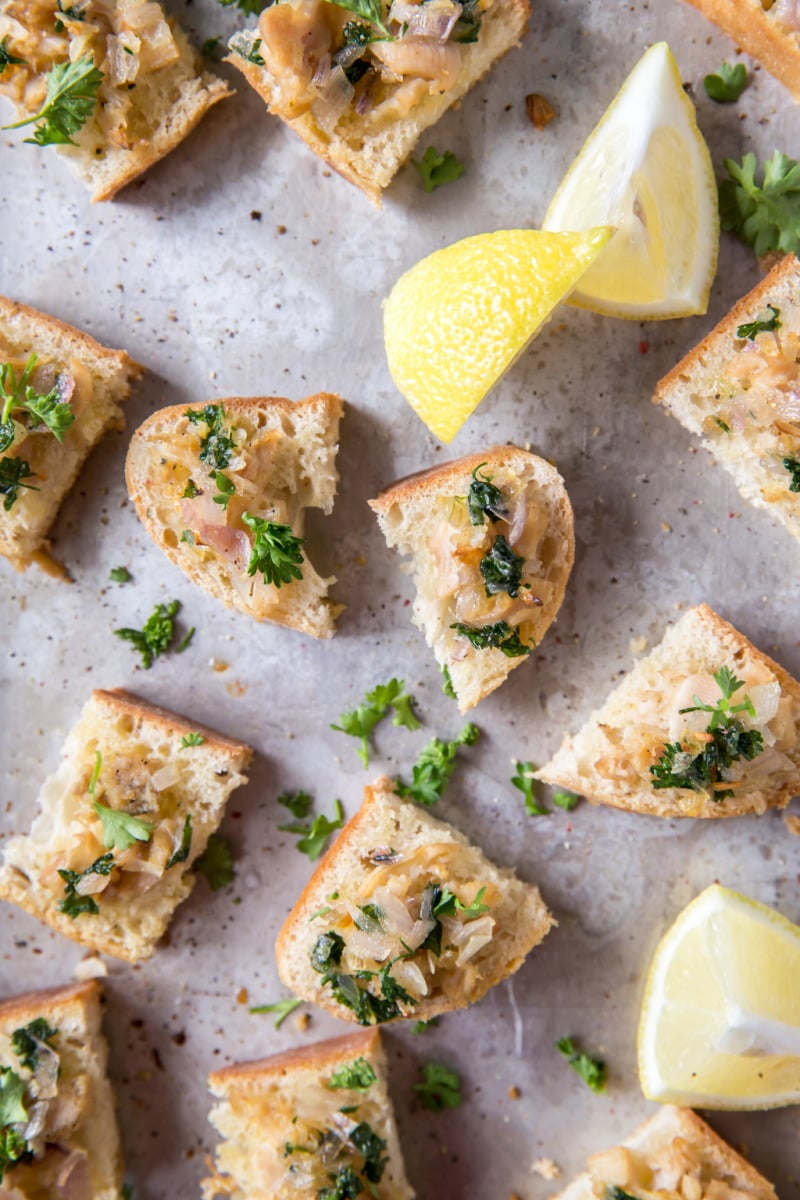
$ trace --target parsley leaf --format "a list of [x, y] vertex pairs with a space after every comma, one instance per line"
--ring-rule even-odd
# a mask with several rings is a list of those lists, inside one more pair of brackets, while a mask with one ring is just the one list
[[207, 432], [200, 437], [200, 460], [209, 466], [211, 475], [229, 466], [235, 443], [225, 427], [226, 414], [223, 403], [205, 405], [202, 409], [187, 409], [184, 414], [193, 425], [205, 425]]
[[19, 1059], [22, 1066], [34, 1072], [38, 1063], [38, 1057], [42, 1044], [52, 1047], [51, 1042], [58, 1032], [58, 1028], [51, 1028], [46, 1020], [40, 1017], [13, 1032], [10, 1039], [13, 1052]]
[[252, 1014], [262, 1014], [273, 1013], [277, 1014], [274, 1024], [275, 1029], [279, 1029], [287, 1017], [300, 1006], [304, 1003], [303, 999], [296, 997], [291, 997], [284, 1000], [265, 1005], [250, 1007], [248, 1011]]
[[554, 791], [552, 798], [553, 804], [565, 811], [571, 811], [576, 807], [580, 800], [581, 796], [565, 789]]
[[747, 70], [742, 62], [732, 65], [727, 62], [723, 62], [718, 72], [707, 75], [704, 79], [704, 89], [711, 100], [720, 103], [731, 103], [737, 101], [748, 84]]
[[234, 877], [233, 857], [230, 845], [223, 836], [213, 832], [209, 837], [205, 850], [194, 860], [193, 869], [203, 875], [214, 892], [231, 883]]
[[191, 814], [186, 814], [180, 843], [166, 863], [165, 867], [165, 871], [176, 865], [186, 861], [190, 852], [192, 839], [192, 827]]
[[186, 498], [193, 499], [199, 494], [199, 490], [191, 477], [187, 481], [184, 490], [182, 494], [182, 498]]
[[439, 801], [455, 769], [457, 749], [462, 745], [471, 746], [478, 740], [480, 732], [474, 724], [468, 723], [454, 741], [444, 742], [436, 736], [424, 747], [412, 769], [412, 781], [410, 785], [398, 780], [395, 785], [396, 793], [425, 806], [431, 806]]
[[756, 184], [757, 159], [754, 153], [745, 154], [740, 165], [730, 159], [723, 160], [730, 177], [719, 184], [720, 213], [722, 229], [733, 232], [754, 248], [757, 255], [761, 256], [771, 251], [800, 254], [800, 164], [777, 150], [763, 165], [763, 184]]
[[415, 1034], [420, 1034], [425, 1032], [430, 1028], [436, 1028], [440, 1023], [440, 1019], [437, 1015], [427, 1020], [418, 1020], [414, 1021], [411, 1027], [411, 1032]]
[[470, 905], [464, 905], [455, 894], [446, 887], [441, 888], [439, 898], [434, 900], [432, 907], [432, 913], [435, 917], [448, 916], [453, 916], [458, 912], [462, 913], [466, 921], [474, 920], [485, 912], [489, 911], [489, 905], [482, 903], [486, 888], [480, 887]]
[[637, 1200], [639, 1199], [616, 1185], [608, 1185], [605, 1189], [602, 1200]]
[[382, 0], [329, 0], [333, 3], [342, 8], [352, 12], [370, 22], [378, 28], [386, 38], [391, 38], [384, 22]]
[[25, 1089], [25, 1082], [10, 1067], [0, 1067], [0, 1127], [20, 1123], [27, 1122], [28, 1116], [23, 1100]]
[[478, 474], [488, 463], [482, 462], [472, 472], [472, 482], [467, 497], [467, 504], [470, 520], [473, 526], [483, 526], [487, 518], [493, 523], [509, 514], [504, 504], [502, 490], [492, 483], [493, 476]]
[[516, 598], [522, 585], [521, 580], [522, 571], [525, 561], [524, 556], [517, 555], [503, 535], [498, 535], [489, 550], [480, 561], [479, 567], [487, 596], [506, 592], [511, 598]]
[[111, 569], [109, 573], [109, 578], [110, 580], [119, 584], [124, 584], [131, 581], [132, 577], [126, 566], [120, 566]]
[[214, 61], [220, 61], [222, 54], [220, 47], [221, 39], [219, 35], [205, 39], [200, 46], [200, 54]]
[[736, 336], [741, 339], [755, 340], [758, 333], [765, 332], [774, 332], [781, 328], [780, 310], [769, 303], [767, 306], [773, 314], [771, 318], [763, 320], [757, 320], [738, 326]]
[[319, 858], [331, 833], [341, 828], [344, 823], [344, 811], [341, 800], [335, 799], [336, 815], [335, 819], [331, 819], [322, 814], [317, 815], [311, 825], [298, 822], [279, 826], [279, 830], [289, 832], [300, 836], [295, 848], [307, 855], [312, 862]]
[[311, 966], [316, 971], [323, 974], [329, 971], [331, 967], [339, 965], [345, 946], [345, 942], [341, 935], [334, 931], [329, 931], [318, 936], [310, 955]]
[[13, 65], [26, 64], [26, 60], [15, 56], [8, 51], [6, 47], [9, 40], [9, 35], [6, 35], [0, 42], [0, 75], [3, 74], [8, 65]]
[[147, 842], [152, 836], [155, 825], [123, 811], [115, 810], [94, 800], [93, 808], [101, 819], [103, 830], [103, 843], [106, 848], [118, 848], [124, 851], [131, 847], [136, 841]]
[[65, 895], [58, 905], [58, 911], [62, 912], [74, 919], [83, 913], [94, 915], [99, 914], [99, 907], [93, 896], [80, 894], [77, 890], [77, 884], [83, 879], [93, 874], [104, 876], [110, 875], [115, 865], [113, 853], [106, 853], [98, 858], [81, 873], [70, 869], [58, 869], [58, 874], [65, 883]]
[[592, 1091], [599, 1093], [605, 1090], [606, 1082], [606, 1066], [604, 1062], [593, 1058], [585, 1052], [578, 1051], [571, 1037], [562, 1037], [554, 1044], [559, 1052], [565, 1057], [572, 1069], [576, 1071]]
[[35, 425], [44, 425], [61, 443], [66, 432], [76, 419], [71, 404], [61, 400], [62, 391], [58, 379], [49, 392], [39, 393], [28, 382], [38, 361], [36, 353], [31, 353], [18, 381], [13, 365], [9, 363], [0, 365], [0, 398], [2, 405], [0, 420], [0, 451], [7, 449], [13, 444], [17, 432], [12, 418], [14, 413], [29, 414], [35, 418]]
[[790, 457], [783, 458], [783, 467], [793, 476], [789, 485], [790, 492], [796, 493], [800, 493], [800, 460]]
[[430, 1111], [442, 1111], [447, 1108], [455, 1108], [461, 1105], [461, 1082], [457, 1073], [444, 1065], [436, 1062], [430, 1062], [422, 1065], [423, 1082], [413, 1085], [413, 1090], [418, 1094], [422, 1107]]
[[344, 1065], [333, 1073], [327, 1087], [332, 1089], [341, 1088], [358, 1091], [367, 1092], [377, 1078], [376, 1074], [370, 1063], [362, 1057], [358, 1057], [353, 1062]]
[[442, 691], [444, 695], [452, 699], [457, 700], [457, 695], [452, 680], [448, 666], [446, 664], [441, 667], [442, 681]]
[[339, 719], [340, 724], [331, 724], [331, 729], [361, 739], [361, 745], [357, 752], [365, 767], [369, 764], [370, 736], [373, 729], [387, 714], [390, 708], [394, 710], [393, 725], [413, 730], [420, 728], [420, 723], [412, 709], [413, 697], [405, 692], [405, 681], [394, 677], [385, 684], [380, 684], [365, 695], [365, 701], [354, 709], [343, 714]]
[[277, 798], [277, 802], [288, 809], [294, 817], [301, 819], [306, 817], [310, 812], [313, 805], [313, 799], [310, 794], [301, 790], [296, 791], [286, 791], [280, 794]]
[[72, 139], [72, 135], [78, 132], [91, 116], [97, 103], [97, 93], [105, 75], [95, 67], [93, 58], [88, 54], [76, 60], [55, 65], [47, 74], [47, 92], [44, 105], [39, 112], [14, 124], [2, 128], [15, 129], [37, 121], [42, 123], [35, 128], [33, 138], [25, 140], [29, 143], [44, 146], [51, 144], [76, 144]]
[[135, 651], [141, 654], [143, 669], [150, 669], [155, 659], [167, 651], [175, 638], [174, 618], [181, 609], [181, 603], [176, 600], [166, 605], [158, 603], [142, 629], [122, 628], [113, 631], [116, 636], [131, 643]]
[[518, 629], [501, 620], [495, 623], [479, 627], [457, 622], [450, 625], [451, 629], [455, 630], [458, 636], [467, 639], [475, 649], [497, 648], [508, 657], [519, 657], [529, 655], [535, 647], [535, 641], [529, 645], [522, 642]]
[[265, 67], [265, 61], [259, 51], [262, 40], [254, 35], [254, 30], [242, 30], [232, 35], [228, 42], [228, 46], [230, 50], [254, 65]]
[[533, 816], [550, 814], [550, 810], [538, 803], [534, 793], [536, 782], [533, 775], [535, 768], [531, 761], [517, 761], [515, 765], [515, 773], [511, 780], [513, 786], [522, 792], [526, 809], [529, 815]]
[[348, 1140], [362, 1157], [364, 1161], [362, 1172], [368, 1182], [377, 1184], [381, 1179], [388, 1161], [388, 1156], [383, 1156], [388, 1143], [378, 1135], [367, 1122], [362, 1121], [348, 1134]]
[[189, 748], [199, 746], [205, 744], [206, 738], [197, 731], [192, 731], [181, 738], [181, 748]]
[[242, 515], [242, 520], [255, 534], [247, 570], [248, 577], [260, 572], [266, 584], [274, 585], [278, 589], [283, 585], [303, 578], [300, 566], [303, 562], [303, 554], [300, 548], [305, 540], [295, 536], [289, 525], [269, 521], [245, 511]]
[[17, 456], [13, 458], [9, 457], [0, 457], [0, 495], [6, 496], [3, 505], [5, 511], [9, 511], [18, 498], [19, 488], [26, 488], [32, 490], [40, 490], [33, 485], [23, 481], [34, 475], [28, 462]]
[[431, 145], [425, 151], [421, 160], [410, 159], [419, 174], [425, 192], [430, 193], [440, 186], [457, 180], [464, 172], [465, 168], [463, 163], [449, 150], [440, 153]]
[[449, 40], [458, 44], [470, 44], [478, 41], [482, 18], [482, 13], [479, 7], [479, 0], [465, 0], [460, 14], [452, 30]]
[[214, 481], [217, 487], [217, 491], [212, 498], [214, 503], [219, 505], [226, 511], [231, 497], [236, 491], [234, 482], [220, 470], [214, 473]]

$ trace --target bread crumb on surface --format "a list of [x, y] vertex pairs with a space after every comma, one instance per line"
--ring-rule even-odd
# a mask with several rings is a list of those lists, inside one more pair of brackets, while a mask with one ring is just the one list
[[527, 94], [525, 99], [527, 115], [531, 123], [537, 131], [542, 131], [556, 117], [556, 111], [552, 104], [543, 96], [537, 93]]
[[646, 637], [640, 635], [629, 640], [629, 648], [632, 653], [642, 653], [647, 649], [648, 641]]
[[241, 1005], [247, 1004], [249, 997], [249, 993], [247, 988], [243, 987], [238, 991], [236, 998], [236, 1002]]
[[104, 961], [96, 955], [88, 955], [79, 961], [73, 969], [72, 974], [73, 978], [81, 983], [92, 979], [106, 977], [108, 974], [108, 968]]
[[508, 1090], [508, 1097], [512, 1100], [516, 1100], [520, 1098], [521, 1094], [520, 1089], [514, 1085], [511, 1085]]
[[294, 1023], [295, 1027], [299, 1033], [305, 1033], [308, 1029], [311, 1023], [311, 1014], [306, 1011], [299, 1013], [294, 1017]]
[[561, 1173], [559, 1166], [551, 1158], [539, 1158], [532, 1163], [531, 1172], [538, 1175], [542, 1178], [548, 1180], [553, 1180], [559, 1177]]
[[794, 815], [788, 815], [784, 817], [784, 822], [789, 832], [797, 836], [800, 836], [800, 816]]

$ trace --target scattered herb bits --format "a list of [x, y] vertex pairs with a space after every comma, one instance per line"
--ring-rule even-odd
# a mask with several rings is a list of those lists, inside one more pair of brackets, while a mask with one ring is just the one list
[[462, 1102], [460, 1077], [455, 1071], [440, 1063], [430, 1062], [421, 1066], [422, 1082], [412, 1085], [422, 1107], [430, 1111], [442, 1111], [446, 1109], [459, 1107]]
[[227, 840], [221, 834], [213, 833], [209, 837], [205, 850], [194, 860], [193, 869], [204, 877], [213, 891], [217, 891], [231, 883], [235, 875], [232, 850]]
[[[332, 819], [322, 814], [317, 815], [312, 822], [299, 820], [290, 824], [278, 826], [279, 830], [298, 835], [296, 849], [308, 856], [311, 861], [316, 861], [322, 853], [331, 834], [344, 826], [344, 810], [341, 800], [335, 799], [336, 816]], [[307, 817], [310, 813], [311, 799], [307, 793], [284, 793], [278, 800], [294, 813]], [[298, 803], [298, 796], [303, 799]]]
[[279, 1029], [288, 1016], [304, 1003], [303, 999], [296, 997], [291, 997], [284, 1000], [264, 1005], [250, 1007], [248, 1011], [252, 1014], [276, 1014], [276, 1018], [274, 1022], [274, 1028]]
[[568, 812], [573, 810], [580, 801], [581, 797], [577, 794], [565, 789], [560, 789], [553, 792], [552, 799], [554, 805], [559, 808]]
[[605, 1063], [576, 1048], [571, 1037], [562, 1037], [555, 1044], [556, 1049], [562, 1054], [567, 1061], [569, 1066], [579, 1075], [590, 1089], [596, 1093], [604, 1092], [606, 1085], [606, 1067]]
[[757, 184], [758, 161], [754, 153], [745, 154], [740, 164], [727, 158], [723, 163], [730, 176], [719, 184], [720, 215], [722, 228], [735, 233], [761, 256], [771, 251], [800, 254], [800, 164], [778, 150], [763, 165], [763, 181]]
[[366, 768], [369, 762], [371, 730], [393, 710], [393, 726], [414, 730], [420, 728], [420, 723], [413, 710], [413, 697], [405, 692], [405, 681], [393, 677], [385, 684], [380, 684], [366, 694], [364, 702], [341, 716], [338, 724], [332, 724], [331, 729], [359, 739], [361, 744], [357, 752]]
[[518, 761], [515, 765], [515, 773], [511, 780], [512, 785], [522, 793], [528, 814], [532, 816], [547, 815], [551, 811], [539, 803], [535, 795], [536, 780], [532, 777], [536, 766], [530, 761]]
[[747, 70], [743, 62], [732, 65], [725, 61], [717, 72], [704, 76], [704, 88], [710, 99], [717, 103], [732, 103], [737, 101], [748, 84]]
[[111, 569], [109, 573], [109, 577], [110, 581], [120, 584], [124, 584], [130, 582], [133, 577], [126, 566], [119, 566]]
[[457, 750], [462, 746], [473, 746], [481, 735], [479, 729], [473, 723], [468, 723], [454, 741], [446, 742], [435, 736], [422, 751], [412, 770], [412, 781], [409, 785], [400, 780], [396, 782], [395, 789], [398, 795], [412, 800], [426, 807], [436, 804], [441, 798], [447, 785], [455, 770]]
[[463, 163], [450, 151], [439, 152], [432, 146], [428, 146], [420, 160], [411, 160], [418, 173], [424, 189], [426, 193], [431, 193], [439, 187], [456, 180], [464, 173], [465, 168]]
[[[176, 600], [166, 605], [159, 602], [141, 630], [125, 627], [113, 631], [116, 636], [131, 643], [133, 649], [141, 655], [143, 669], [150, 669], [155, 659], [171, 648], [176, 636], [175, 618], [181, 609], [181, 603]], [[181, 652], [188, 646], [195, 631], [193, 626], [175, 648], [175, 652]]]

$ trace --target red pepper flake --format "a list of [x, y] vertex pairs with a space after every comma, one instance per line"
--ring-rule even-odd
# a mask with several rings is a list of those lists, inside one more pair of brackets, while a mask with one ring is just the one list
[[649, 342], [645, 340], [641, 340], [639, 343], [639, 350], [640, 354], [646, 354], [649, 350]]

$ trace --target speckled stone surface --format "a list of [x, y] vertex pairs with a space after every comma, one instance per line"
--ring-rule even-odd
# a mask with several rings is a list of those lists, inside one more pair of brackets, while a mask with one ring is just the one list
[[[128, 1172], [137, 1200], [193, 1198], [216, 1136], [208, 1123], [208, 1069], [341, 1031], [338, 1022], [315, 1012], [307, 1032], [248, 1013], [248, 1006], [282, 997], [271, 952], [276, 933], [310, 870], [279, 825], [281, 789], [305, 787], [327, 811], [337, 795], [351, 814], [371, 776], [406, 770], [431, 734], [452, 736], [462, 725], [409, 614], [410, 585], [364, 501], [401, 474], [509, 438], [556, 460], [575, 507], [578, 558], [559, 620], [537, 653], [473, 714], [484, 735], [463, 759], [438, 813], [539, 886], [560, 923], [510, 983], [421, 1037], [396, 1028], [387, 1033], [393, 1088], [409, 1174], [421, 1200], [541, 1200], [557, 1188], [530, 1172], [535, 1158], [552, 1157], [568, 1179], [590, 1153], [617, 1140], [648, 1114], [635, 1075], [635, 1029], [645, 969], [660, 934], [691, 898], [716, 878], [800, 920], [800, 844], [777, 813], [736, 822], [670, 823], [587, 806], [532, 820], [509, 782], [515, 758], [541, 762], [633, 662], [632, 640], [658, 641], [665, 623], [689, 605], [705, 599], [796, 675], [800, 673], [797, 610], [800, 547], [775, 523], [740, 500], [731, 481], [674, 421], [648, 402], [655, 383], [759, 277], [753, 253], [725, 236], [708, 316], [645, 326], [563, 309], [445, 451], [432, 440], [391, 384], [383, 354], [380, 303], [401, 271], [435, 248], [476, 232], [535, 225], [583, 140], [647, 44], [668, 38], [695, 98], [716, 166], [747, 149], [800, 155], [800, 108], [760, 69], [736, 106], [713, 106], [702, 92], [702, 76], [734, 53], [731, 43], [679, 0], [620, 5], [612, 0], [539, 0], [528, 36], [428, 139], [468, 164], [461, 181], [425, 196], [411, 167], [401, 171], [379, 214], [354, 188], [329, 174], [242, 83], [185, 144], [113, 203], [93, 207], [58, 157], [1, 134], [0, 289], [127, 349], [148, 371], [128, 407], [128, 434], [110, 436], [97, 451], [54, 526], [54, 549], [74, 574], [73, 586], [0, 565], [3, 611], [0, 743], [3, 836], [29, 827], [39, 785], [56, 763], [63, 738], [92, 686], [122, 686], [249, 741], [258, 751], [250, 785], [234, 795], [223, 829], [236, 849], [236, 881], [214, 895], [201, 880], [153, 961], [134, 968], [109, 960], [107, 1027]], [[316, 561], [340, 576], [334, 594], [347, 606], [336, 639], [326, 644], [228, 612], [188, 582], [149, 542], [126, 499], [122, 468], [129, 432], [160, 405], [252, 394], [306, 395], [336, 389], [349, 401], [340, 443], [341, 495], [332, 518], [312, 517], [308, 538]], [[83, 952], [5, 904], [0, 912], [2, 994], [68, 981]], [[776, 1182], [782, 1200], [798, 1195], [800, 1111], [716, 1115], [711, 1121]], [[425, 719], [418, 734], [381, 726], [369, 772], [362, 770], [352, 741], [328, 729], [340, 712], [393, 672], [405, 678]], [[189, 650], [144, 672], [112, 629], [141, 623], [156, 602], [176, 598], [198, 631]], [[464, 1076], [464, 1105], [441, 1115], [416, 1110], [411, 1087], [422, 1059], [443, 1059]], [[592, 1095], [552, 1048], [568, 1032], [607, 1058], [610, 1078], [606, 1095]], [[207, 0], [174, 11], [197, 41], [235, 27], [237, 17]], [[535, 90], [554, 102], [559, 117], [540, 133], [526, 119], [525, 95]], [[109, 568], [125, 563], [135, 578], [127, 587], [108, 583]]]

